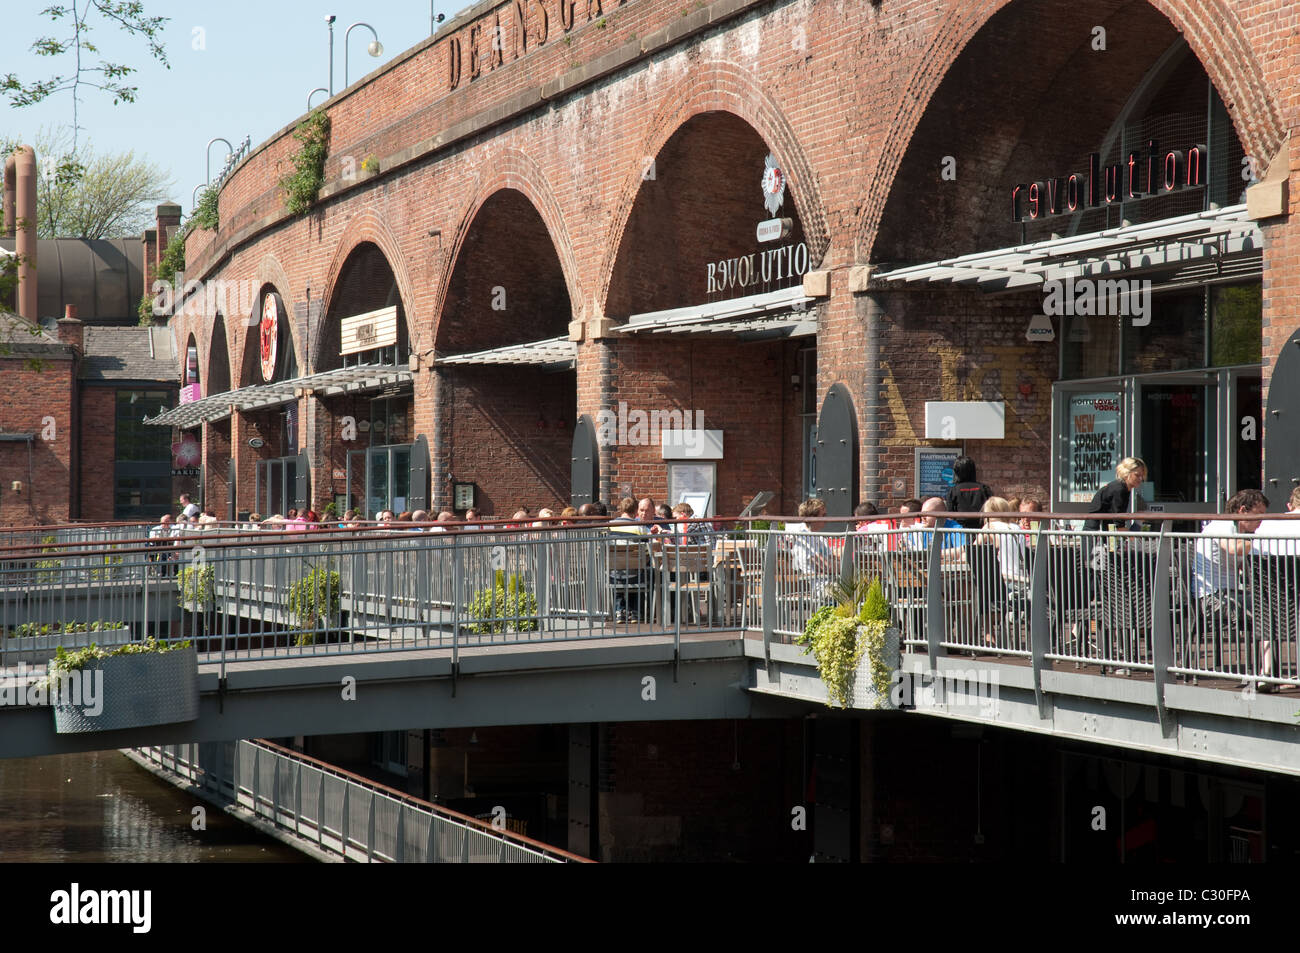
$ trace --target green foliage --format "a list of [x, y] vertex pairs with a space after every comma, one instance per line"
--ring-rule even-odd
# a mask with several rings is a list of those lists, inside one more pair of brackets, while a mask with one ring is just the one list
[[[174, 283], [179, 275], [183, 275], [186, 266], [185, 255], [185, 240], [189, 230], [189, 225], [194, 221], [193, 217], [190, 223], [177, 231], [164, 250], [157, 271], [157, 280]], [[147, 290], [141, 300], [138, 311], [139, 326], [151, 326], [155, 319], [154, 309], [155, 299]], [[178, 303], [178, 298], [183, 289], [179, 287], [173, 287], [170, 297], [171, 301], [170, 307], [174, 308]]]
[[337, 503], [331, 501], [325, 505], [322, 511], [322, 516], [328, 518], [335, 519], [339, 517], [339, 515]]
[[108, 555], [102, 557], [102, 567], [91, 568], [89, 574], [90, 580], [106, 580], [120, 578], [122, 574], [121, 567], [125, 557]]
[[371, 173], [377, 173], [380, 169], [380, 164], [377, 158], [372, 153], [364, 159], [361, 164], [362, 170]]
[[0, 76], [0, 90], [14, 107], [28, 106], [42, 101], [54, 94], [71, 90], [73, 94], [73, 127], [77, 126], [79, 95], [85, 88], [96, 89], [111, 95], [114, 104], [134, 101], [139, 89], [124, 82], [135, 71], [134, 67], [97, 58], [102, 54], [98, 46], [88, 38], [97, 20], [146, 41], [150, 57], [170, 69], [162, 41], [168, 18], [146, 16], [141, 0], [86, 0], [80, 3], [74, 2], [49, 5], [39, 12], [65, 31], [62, 36], [38, 36], [29, 48], [35, 55], [60, 59], [70, 68], [47, 79], [25, 81], [12, 72]]
[[891, 611], [878, 579], [868, 581], [861, 575], [847, 584], [837, 581], [827, 591], [836, 604], [823, 606], [813, 613], [796, 643], [805, 646], [804, 654], [814, 654], [819, 666], [819, 674], [827, 688], [830, 704], [848, 708], [858, 667], [865, 654], [870, 661], [872, 684], [879, 700], [887, 698], [891, 687], [891, 672], [885, 663], [884, 655]]
[[292, 159], [293, 173], [281, 179], [280, 183], [286, 194], [286, 207], [291, 214], [302, 214], [316, 201], [324, 181], [324, 168], [328, 145], [330, 122], [328, 115], [322, 111], [318, 110], [311, 113], [298, 127], [293, 136], [301, 145]]
[[[314, 565], [305, 576], [290, 587], [287, 602], [287, 608], [302, 628], [315, 628], [321, 621], [330, 626], [338, 616], [341, 606], [341, 577], [338, 571]], [[295, 643], [300, 646], [314, 644], [316, 632], [303, 632]]]
[[191, 566], [182, 568], [179, 573], [179, 590], [178, 595], [179, 603], [182, 608], [207, 608], [213, 598], [214, 570], [210, 567]]
[[867, 592], [858, 616], [860, 622], [864, 623], [876, 621], [888, 622], [890, 618], [890, 605], [884, 596], [879, 578], [872, 580]]
[[48, 662], [47, 671], [49, 676], [81, 670], [96, 661], [112, 657], [141, 654], [159, 654], [191, 648], [190, 641], [173, 642], [159, 641], [153, 636], [141, 642], [134, 642], [123, 645], [109, 652], [93, 643], [87, 647], [70, 652], [60, 645], [56, 650], [55, 657]]
[[96, 620], [90, 623], [82, 622], [70, 622], [50, 624], [24, 623], [17, 626], [9, 633], [9, 638], [17, 638], [76, 633], [123, 630], [129, 627], [124, 622]]
[[493, 588], [478, 590], [474, 595], [469, 608], [470, 619], [478, 620], [466, 626], [470, 632], [481, 634], [491, 633], [537, 631], [538, 627], [536, 598], [530, 590], [520, 585], [517, 577], [511, 576], [507, 582], [503, 571], [497, 570]]
[[[59, 572], [53, 571], [62, 567], [62, 561], [55, 558], [47, 558], [35, 561], [35, 567], [37, 568], [36, 579], [38, 583], [46, 584], [55, 582], [61, 576]], [[53, 545], [58, 541], [54, 535], [48, 535], [41, 538], [43, 554], [57, 552], [57, 547]]]
[[198, 228], [215, 232], [219, 227], [219, 192], [217, 187], [209, 186], [202, 191], [188, 223], [190, 228]]

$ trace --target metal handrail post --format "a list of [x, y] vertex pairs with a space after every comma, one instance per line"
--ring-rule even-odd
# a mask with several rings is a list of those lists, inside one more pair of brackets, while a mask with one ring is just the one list
[[1047, 702], [1042, 688], [1041, 675], [1046, 662], [1045, 658], [1049, 639], [1048, 598], [1047, 594], [1050, 541], [1046, 534], [1044, 522], [1040, 521], [1038, 527], [1030, 595], [1030, 647], [1033, 684], [1040, 717], [1047, 717]]
[[452, 633], [453, 637], [451, 670], [452, 680], [452, 697], [455, 697], [459, 660], [459, 643], [461, 620], [461, 609], [463, 602], [464, 569], [463, 565], [464, 547], [460, 546], [457, 537], [453, 536], [452, 541], [453, 600], [452, 611]]
[[762, 615], [764, 659], [767, 664], [771, 664], [771, 643], [774, 632], [774, 625], [777, 612], [777, 602], [775, 585], [776, 535], [769, 529], [767, 533], [762, 574]]
[[[933, 533], [929, 556], [927, 583], [927, 633], [930, 668], [932, 672], [937, 672], [937, 659], [944, 653], [941, 644], [946, 635], [943, 601], [942, 570], [941, 550], [942, 546], [942, 528], [936, 524]], [[940, 680], [936, 679], [936, 694], [942, 691]]]
[[1163, 737], [1172, 737], [1175, 727], [1167, 711], [1165, 701], [1165, 687], [1169, 680], [1169, 671], [1173, 664], [1173, 631], [1170, 593], [1171, 587], [1172, 538], [1168, 535], [1169, 521], [1164, 519], [1161, 524], [1154, 580], [1155, 589], [1151, 603], [1151, 637], [1153, 652], [1155, 701]]

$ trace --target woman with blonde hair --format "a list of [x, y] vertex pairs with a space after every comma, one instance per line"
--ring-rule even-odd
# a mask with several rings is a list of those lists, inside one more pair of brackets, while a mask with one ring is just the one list
[[984, 528], [989, 540], [997, 551], [1004, 581], [1009, 585], [1028, 586], [1028, 579], [1025, 541], [1017, 521], [1018, 512], [1007, 499], [993, 495], [982, 505], [982, 512], [986, 514]]
[[[1093, 499], [1088, 512], [1092, 514], [1117, 514], [1134, 512], [1146, 508], [1146, 503], [1139, 494], [1134, 495], [1136, 490], [1148, 479], [1148, 470], [1144, 461], [1135, 457], [1125, 457], [1116, 467], [1116, 479], [1097, 492]], [[1083, 527], [1084, 531], [1094, 531], [1101, 530], [1105, 521], [1099, 518], [1086, 520]]]

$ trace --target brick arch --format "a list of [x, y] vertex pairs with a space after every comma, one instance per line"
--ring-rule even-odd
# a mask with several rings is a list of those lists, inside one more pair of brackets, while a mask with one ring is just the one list
[[[202, 379], [204, 396], [208, 396], [214, 393], [222, 393], [235, 388], [237, 377], [234, 373], [234, 364], [231, 353], [230, 343], [229, 322], [225, 314], [214, 317], [211, 322], [205, 322], [210, 329], [206, 345], [206, 368], [205, 375]], [[214, 350], [217, 342], [216, 326], [219, 321], [221, 325], [221, 334], [224, 338], [224, 343], [226, 355], [226, 391], [216, 391], [212, 390], [213, 375], [212, 371]]]
[[432, 328], [433, 342], [438, 340], [446, 299], [461, 252], [481, 209], [494, 194], [507, 189], [518, 191], [525, 197], [542, 220], [558, 258], [575, 318], [581, 318], [585, 307], [572, 243], [561, 208], [553, 190], [540, 167], [531, 157], [516, 149], [508, 149], [490, 161], [488, 165], [477, 177], [439, 275], [434, 311], [436, 318]]
[[177, 349], [179, 368], [177, 380], [184, 386], [188, 349], [192, 340], [199, 356], [200, 381], [207, 381], [207, 368], [205, 363], [207, 350], [200, 339], [199, 333], [195, 329], [191, 328], [183, 332], [185, 337], [184, 343]]
[[788, 119], [755, 75], [728, 60], [706, 60], [692, 65], [689, 76], [666, 91], [642, 141], [641, 149], [620, 190], [618, 202], [613, 211], [597, 296], [603, 314], [622, 241], [643, 180], [645, 161], [657, 156], [675, 133], [693, 117], [708, 112], [728, 112], [747, 122], [781, 160], [787, 176], [787, 187], [800, 213], [808, 243], [810, 265], [823, 259], [829, 246], [829, 232], [817, 178]]
[[[407, 318], [407, 330], [411, 352], [416, 353], [418, 330], [416, 324], [411, 318], [415, 295], [399, 238], [373, 209], [364, 209], [351, 218], [344, 227], [342, 237], [337, 244], [327, 271], [328, 280], [320, 296], [322, 303], [319, 316], [321, 325], [327, 319], [342, 271], [350, 256], [359, 246], [369, 243], [379, 248], [394, 276]], [[309, 371], [300, 364], [303, 373], [314, 373], [327, 338], [322, 326], [318, 325], [310, 336], [316, 342]]]
[[[260, 317], [261, 296], [266, 286], [272, 286], [285, 303], [291, 339], [300, 372], [304, 373], [302, 358], [304, 351], [297, 327], [293, 320], [290, 281], [287, 273], [279, 259], [271, 253], [265, 253], [251, 276], [253, 299], [247, 313], [239, 314], [234, 326], [242, 330], [235, 333], [237, 349], [230, 349], [232, 369], [237, 366], [240, 372], [237, 376], [232, 374], [232, 388], [261, 384], [260, 374], [248, 380], [244, 379], [247, 367], [246, 352], [251, 341], [256, 339], [256, 322], [249, 323], [254, 313]], [[228, 333], [232, 324], [231, 315], [226, 315]]]
[[[1281, 143], [1286, 131], [1255, 55], [1229, 0], [1144, 0], [1181, 31], [1222, 98], [1247, 153], [1270, 158]], [[1016, 2], [1028, 6], [1026, 0], [975, 0], [954, 5], [948, 10], [902, 95], [887, 137], [874, 164], [874, 172], [864, 199], [854, 242], [855, 261], [868, 262], [898, 170], [912, 138], [945, 77], [968, 44], [993, 16]]]

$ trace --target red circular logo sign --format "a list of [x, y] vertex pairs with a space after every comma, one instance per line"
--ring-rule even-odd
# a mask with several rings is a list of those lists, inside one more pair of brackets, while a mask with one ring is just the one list
[[260, 336], [260, 365], [264, 382], [271, 383], [274, 378], [276, 366], [278, 343], [278, 310], [273, 293], [268, 293], [265, 297], [259, 326]]

